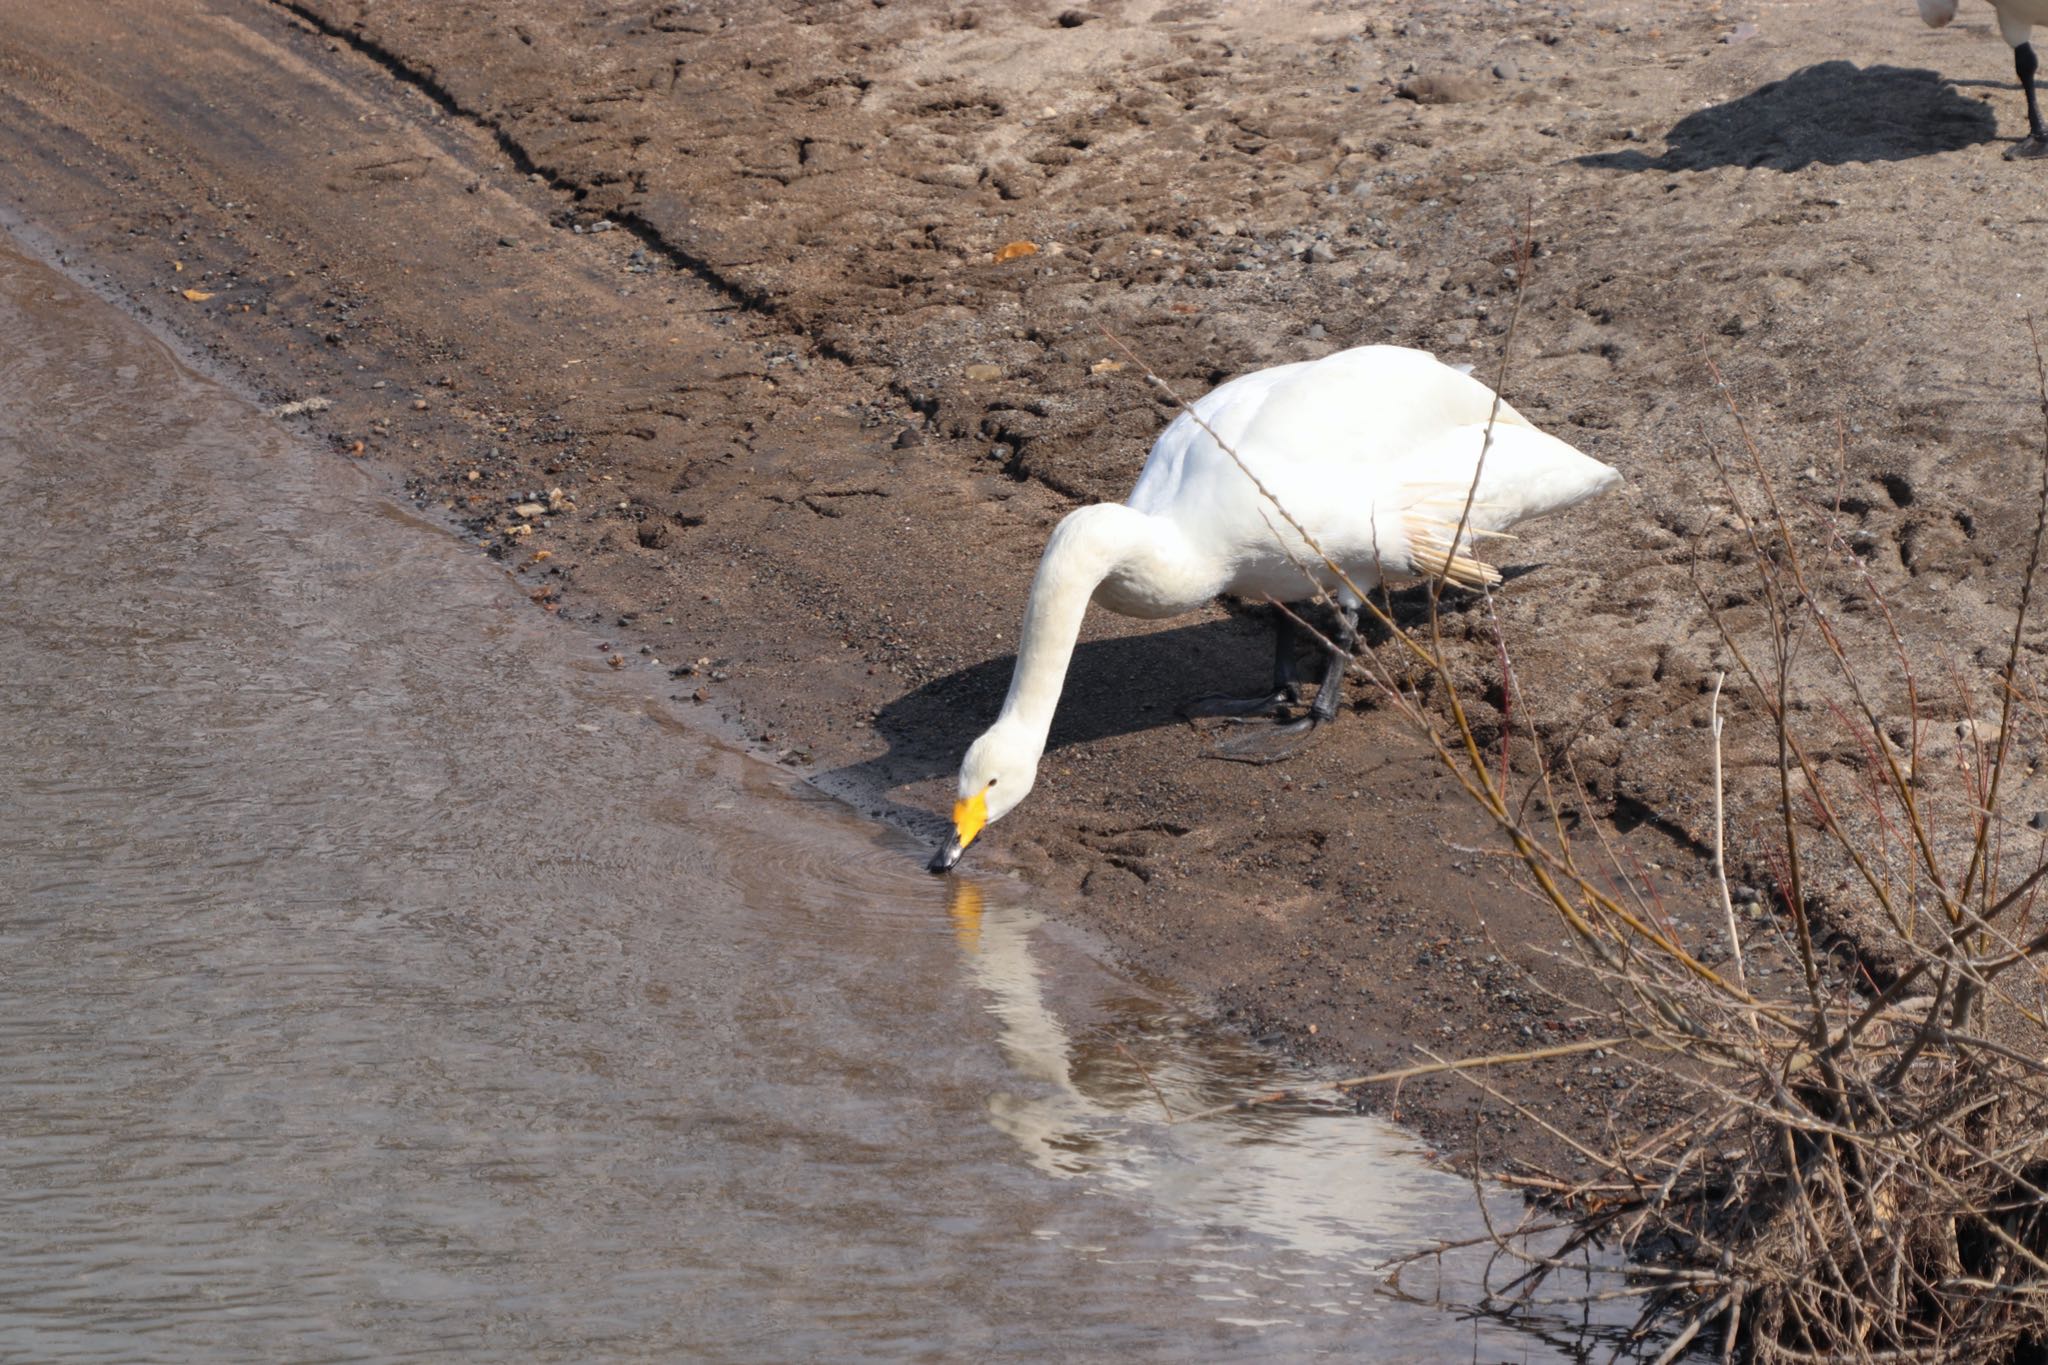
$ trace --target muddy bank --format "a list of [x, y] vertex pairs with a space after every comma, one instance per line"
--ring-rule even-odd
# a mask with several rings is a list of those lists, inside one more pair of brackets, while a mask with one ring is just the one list
[[[1882, 652], [1877, 592], [1921, 659], [1924, 714], [1951, 725], [1979, 705], [1966, 685], [2014, 602], [2036, 428], [2017, 274], [2045, 232], [2032, 176], [1997, 159], [2023, 118], [2006, 51], [1984, 23], [1933, 33], [1878, 0], [1823, 33], [1788, 5], [1700, 6], [1674, 18], [1643, 4], [1401, 5], [678, 5], [235, 0], [108, 17], [32, 2], [0, 16], [0, 123], [9, 205], [111, 291], [158, 315], [279, 403], [319, 395], [333, 406], [294, 420], [393, 474], [521, 574], [537, 604], [610, 630], [618, 657], [862, 808], [929, 830], [961, 747], [994, 715], [1029, 574], [1048, 527], [1079, 499], [1121, 496], [1168, 411], [1110, 351], [1105, 325], [1183, 387], [1365, 341], [1416, 345], [1493, 370], [1514, 291], [1513, 240], [1526, 213], [1538, 247], [1507, 388], [1522, 412], [1625, 472], [1628, 488], [1516, 543], [1508, 562], [1539, 566], [1498, 598], [1523, 720], [1571, 754], [1600, 820], [1682, 898], [1708, 816], [1705, 686], [1729, 660], [1698, 586], [1740, 555], [1714, 464], [1741, 449], [1701, 355], [1715, 355], [1757, 425], [1766, 464], [1809, 529], [1838, 504], [1846, 552], [1815, 568], [1852, 644]], [[1481, 853], [1486, 834], [1392, 721], [1365, 700], [1302, 759], [1267, 770], [1210, 762], [1172, 712], [1190, 691], [1255, 687], [1269, 658], [1260, 617], [1218, 609], [1161, 630], [1098, 617], [1083, 638], [1039, 789], [973, 856], [1059, 886], [1133, 958], [1200, 988], [1256, 1036], [1362, 1067], [1570, 1035], [1577, 1021], [1505, 960], [1569, 995], [1575, 976], [1538, 955], [1558, 934]], [[1735, 832], [1759, 847], [1775, 749], [1738, 698], [1729, 731]], [[1469, 1133], [1469, 1091], [1414, 1085], [1402, 1109], [1447, 1140]], [[1570, 1073], [1530, 1082], [1560, 1119], [1598, 1120], [1610, 1092]], [[1506, 697], [1482, 615], [1453, 623], [1478, 694]], [[1753, 630], [1758, 606], [1737, 581], [1708, 599]]]

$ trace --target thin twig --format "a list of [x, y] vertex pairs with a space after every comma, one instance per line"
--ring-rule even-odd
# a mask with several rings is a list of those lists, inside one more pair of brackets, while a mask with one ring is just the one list
[[1626, 1036], [1602, 1038], [1540, 1049], [1447, 1061], [1438, 1061], [1327, 1082], [1266, 1092], [1183, 1116], [1174, 1122], [1189, 1122], [1247, 1110], [1271, 1104], [1293, 1102], [1320, 1096], [1344, 1093], [1371, 1085], [1399, 1082], [1424, 1076], [1492, 1066], [1518, 1064], [1617, 1048], [1633, 1041]]
[[1720, 711], [1720, 699], [1726, 673], [1716, 672], [1710, 708], [1713, 763], [1712, 774], [1714, 837], [1713, 859], [1716, 883], [1725, 917], [1729, 944], [1735, 967], [1735, 980], [1747, 992], [1748, 982], [1740, 936], [1726, 869], [1724, 791], [1722, 757], [1723, 717]]
[[1167, 1123], [1172, 1124], [1178, 1121], [1170, 1105], [1146, 1068], [1121, 1040], [1113, 1040], [1115, 1048], [1136, 1070], [1152, 1093], [1163, 1112]]

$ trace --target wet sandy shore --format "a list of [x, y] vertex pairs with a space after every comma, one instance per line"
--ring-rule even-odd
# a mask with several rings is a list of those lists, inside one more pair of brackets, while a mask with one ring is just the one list
[[[1093, 935], [1045, 916], [1045, 890], [923, 876], [904, 833], [863, 819], [787, 771], [676, 720], [682, 708], [531, 607], [508, 575], [231, 392], [191, 372], [157, 336], [0, 239], [0, 586], [14, 596], [33, 578], [44, 609], [0, 637], [0, 734], [12, 762], [0, 803], [0, 929], [8, 1007], [0, 1026], [1, 1355], [39, 1361], [634, 1357], [736, 1362], [984, 1356], [1404, 1360], [1489, 1349], [1504, 1358], [1569, 1360], [1619, 1333], [1620, 1315], [1471, 1322], [1482, 1255], [1453, 1255], [1388, 1290], [1380, 1260], [1484, 1225], [1467, 1180], [1426, 1163], [1412, 1134], [1324, 1101], [1171, 1122], [1249, 1091], [1301, 1082], [1306, 1070], [1201, 1022], [1173, 992], [1106, 968]], [[650, 745], [671, 758], [658, 778], [627, 784], [614, 774]]]

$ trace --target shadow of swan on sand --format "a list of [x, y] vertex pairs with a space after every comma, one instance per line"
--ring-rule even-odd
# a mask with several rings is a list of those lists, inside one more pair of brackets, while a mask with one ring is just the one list
[[[1202, 692], [1257, 692], [1268, 680], [1271, 666], [1270, 617], [1261, 610], [1156, 631], [1082, 643], [1075, 649], [1046, 752], [1178, 723], [1177, 708]], [[898, 803], [889, 793], [957, 770], [967, 746], [995, 720], [1009, 685], [1016, 657], [1006, 653], [927, 682], [883, 706], [872, 726], [889, 747], [880, 755], [814, 775], [811, 783], [874, 816], [920, 832], [938, 833], [943, 822], [935, 812]]]
[[1577, 157], [1577, 164], [1601, 169], [1668, 172], [1732, 166], [1794, 171], [1816, 164], [1905, 160], [1998, 140], [1996, 114], [1983, 100], [1963, 95], [1936, 71], [1883, 66], [1859, 68], [1844, 59], [1808, 66], [1737, 98], [1682, 117], [1665, 136], [1666, 149], [1657, 157], [1636, 149]]
[[[1203, 695], [1256, 695], [1271, 682], [1274, 610], [1263, 606], [1238, 605], [1224, 618], [1079, 644], [1075, 650], [1048, 741], [1046, 753], [1180, 723], [1179, 707]], [[954, 775], [969, 744], [996, 720], [1014, 668], [1016, 656], [1006, 653], [931, 680], [896, 698], [879, 711], [871, 727], [889, 746], [882, 754], [813, 775], [810, 784], [871, 816], [924, 835], [939, 837], [948, 828], [940, 810], [899, 802], [892, 794], [923, 781]], [[1427, 627], [1427, 588], [1411, 584], [1386, 599], [1395, 620], [1409, 630]], [[1477, 610], [1481, 597], [1454, 588], [1441, 597], [1439, 610], [1446, 619]], [[1504, 582], [1542, 568], [1539, 563], [1502, 567]], [[1187, 758], [1193, 762], [1206, 752], [1200, 739], [1189, 732]], [[1381, 630], [1368, 620], [1362, 630], [1368, 648], [1380, 641]], [[1366, 689], [1355, 683], [1346, 696], [1361, 696]], [[1310, 610], [1308, 621], [1322, 620], [1320, 610]]]

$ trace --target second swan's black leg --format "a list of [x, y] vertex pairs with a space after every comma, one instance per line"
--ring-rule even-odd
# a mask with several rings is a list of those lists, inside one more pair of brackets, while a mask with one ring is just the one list
[[1325, 652], [1325, 667], [1317, 695], [1306, 716], [1292, 722], [1243, 727], [1220, 739], [1211, 749], [1212, 756], [1226, 760], [1262, 764], [1277, 762], [1292, 756], [1304, 746], [1316, 728], [1334, 718], [1342, 699], [1342, 680], [1357, 638], [1357, 608], [1338, 608], [1336, 627], [1330, 638], [1342, 653]]
[[2026, 101], [2030, 130], [2029, 136], [2007, 150], [2005, 159], [2032, 159], [2048, 156], [2048, 126], [2044, 126], [2039, 106], [2036, 84], [2038, 58], [2029, 41], [2015, 47], [2015, 67]]
[[1300, 698], [1300, 679], [1295, 657], [1301, 637], [1300, 629], [1290, 617], [1283, 613], [1277, 616], [1272, 690], [1268, 693], [1249, 697], [1214, 696], [1196, 699], [1182, 706], [1179, 713], [1186, 719], [1240, 719], [1274, 716], [1298, 703]]

